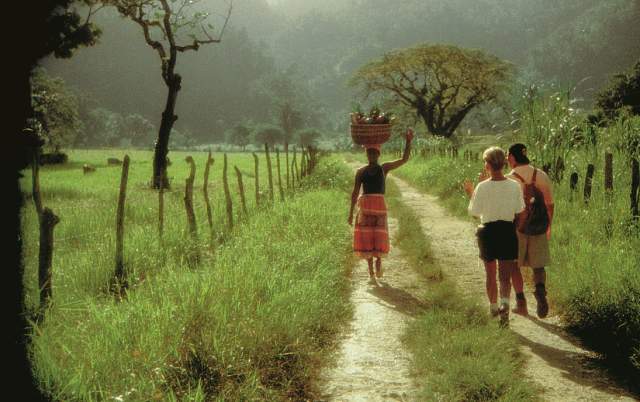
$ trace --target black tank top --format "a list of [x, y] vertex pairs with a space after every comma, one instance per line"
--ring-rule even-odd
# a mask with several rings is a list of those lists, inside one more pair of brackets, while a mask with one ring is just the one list
[[362, 173], [363, 193], [366, 194], [385, 194], [385, 178], [384, 171], [381, 165], [366, 166]]

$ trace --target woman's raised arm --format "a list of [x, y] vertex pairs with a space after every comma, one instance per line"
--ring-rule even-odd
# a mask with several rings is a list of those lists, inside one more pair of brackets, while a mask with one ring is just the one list
[[397, 168], [401, 166], [406, 163], [409, 159], [410, 155], [411, 143], [414, 136], [413, 130], [410, 127], [405, 134], [406, 143], [403, 155], [401, 159], [395, 161], [384, 163], [382, 166], [385, 174], [392, 170]]

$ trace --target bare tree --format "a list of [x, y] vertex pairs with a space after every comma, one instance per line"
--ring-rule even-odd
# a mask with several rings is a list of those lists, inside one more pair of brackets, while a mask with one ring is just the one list
[[154, 188], [169, 187], [166, 172], [166, 159], [168, 152], [169, 137], [173, 126], [178, 117], [175, 113], [175, 106], [178, 93], [181, 88], [181, 77], [175, 70], [178, 54], [191, 50], [196, 51], [203, 45], [221, 42], [222, 37], [232, 12], [233, 0], [224, 0], [227, 6], [226, 14], [216, 14], [223, 22], [215, 37], [213, 31], [217, 30], [208, 20], [212, 14], [200, 6], [203, 0], [105, 0], [106, 3], [116, 7], [120, 14], [132, 20], [142, 28], [146, 43], [158, 53], [161, 61], [161, 74], [168, 91], [165, 108], [163, 112], [157, 140], [155, 146], [152, 183]]

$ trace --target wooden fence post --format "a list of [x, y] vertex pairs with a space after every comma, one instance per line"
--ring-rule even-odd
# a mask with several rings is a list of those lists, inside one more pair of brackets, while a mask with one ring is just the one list
[[638, 204], [639, 198], [640, 176], [640, 166], [638, 161], [635, 157], [632, 160], [632, 172], [631, 195], [631, 209], [632, 215], [634, 219], [639, 219], [640, 215]]
[[130, 159], [128, 155], [125, 155], [122, 167], [122, 171], [119, 196], [117, 208], [116, 225], [116, 249], [115, 272], [115, 277], [119, 285], [126, 287], [126, 275], [124, 267], [124, 259], [123, 255], [124, 243], [124, 217], [126, 196], [126, 192]]
[[242, 209], [245, 216], [248, 216], [248, 212], [246, 204], [245, 193], [243, 184], [242, 175], [241, 171], [234, 165], [234, 168], [236, 172], [239, 190], [241, 201]]
[[295, 147], [294, 149], [294, 171], [298, 185], [299, 187], [301, 184], [301, 175], [298, 167], [296, 151], [298, 150]]
[[594, 173], [595, 168], [593, 164], [589, 164], [587, 168], [587, 172], [585, 177], [584, 194], [584, 199], [585, 203], [588, 203], [590, 199], [592, 187], [592, 181]]
[[256, 206], [260, 205], [259, 173], [259, 162], [258, 157], [255, 153], [252, 153], [254, 159], [255, 171], [255, 192]]
[[203, 193], [204, 196], [207, 215], [208, 222], [213, 240], [213, 232], [214, 228], [213, 223], [213, 217], [212, 210], [209, 198], [208, 189], [208, 185], [210, 169], [214, 162], [214, 160], [211, 155], [211, 151], [209, 151], [205, 168], [204, 176]]
[[554, 177], [558, 183], [562, 181], [564, 176], [565, 164], [563, 159], [560, 155], [556, 160], [556, 162], [554, 170]]
[[225, 152], [224, 156], [223, 173], [223, 186], [225, 195], [226, 207], [227, 218], [227, 222], [229, 229], [233, 229], [233, 210], [232, 201], [229, 188], [227, 174], [227, 169], [228, 165], [227, 160], [227, 155]]
[[301, 161], [300, 165], [301, 177], [305, 177], [306, 175], [306, 164], [307, 166], [306, 159], [306, 152], [304, 147], [302, 147], [301, 156]]
[[296, 151], [297, 151], [295, 147], [294, 146], [293, 158], [292, 156], [291, 167], [291, 186], [294, 190], [295, 188], [295, 184], [297, 180], [296, 173], [297, 173], [296, 166], [296, 158], [297, 156]]
[[570, 181], [570, 201], [574, 201], [573, 200], [574, 195], [577, 190], [578, 183], [579, 177], [577, 172], [575, 172], [571, 174]]
[[605, 189], [607, 192], [607, 196], [610, 196], [613, 189], [613, 155], [609, 152], [605, 152]]
[[[164, 217], [164, 194], [165, 186], [160, 186], [159, 191], [159, 208], [158, 212], [159, 216], [159, 228], [158, 226], [159, 234], [159, 239], [161, 247], [163, 244]], [[161, 171], [161, 183], [164, 183], [164, 175], [165, 175], [164, 171]]]
[[190, 164], [190, 173], [188, 177], [185, 181], [185, 188], [184, 203], [186, 211], [188, 226], [190, 233], [194, 240], [198, 239], [197, 238], [197, 228], [196, 221], [193, 204], [193, 188], [195, 177], [195, 172], [196, 168], [194, 160], [191, 156], [187, 156], [185, 161]]
[[287, 189], [290, 189], [289, 167], [289, 160], [288, 143], [286, 140], [284, 146], [285, 156], [286, 176], [286, 185]]
[[276, 146], [276, 160], [277, 164], [278, 184], [281, 202], [282, 201], [284, 201], [284, 192], [282, 184], [281, 173], [280, 159], [279, 152], [278, 148]]
[[274, 201], [274, 189], [272, 173], [271, 158], [270, 159], [269, 147], [267, 143], [265, 143], [265, 152], [267, 164], [268, 179], [269, 189], [269, 194], [270, 202], [273, 203]]

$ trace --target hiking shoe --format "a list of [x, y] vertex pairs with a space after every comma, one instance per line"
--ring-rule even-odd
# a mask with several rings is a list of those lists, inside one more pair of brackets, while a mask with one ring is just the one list
[[539, 318], [543, 318], [547, 317], [548, 311], [548, 304], [546, 296], [546, 291], [543, 284], [542, 286], [536, 285], [536, 289], [534, 295], [537, 301], [537, 315]]
[[498, 310], [498, 313], [500, 317], [500, 326], [503, 327], [507, 327], [509, 323], [509, 305], [507, 304], [501, 304]]
[[528, 315], [528, 311], [526, 299], [522, 298], [524, 299], [516, 299], [516, 306], [512, 311], [513, 313], [521, 315], [526, 316]]

